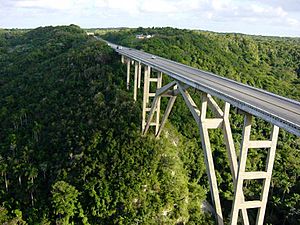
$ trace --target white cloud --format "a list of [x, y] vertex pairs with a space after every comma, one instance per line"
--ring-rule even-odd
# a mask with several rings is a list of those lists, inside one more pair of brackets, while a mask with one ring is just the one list
[[[100, 20], [103, 26], [126, 26], [169, 26], [201, 28], [210, 29], [209, 26], [214, 27], [235, 27], [242, 26], [238, 29], [247, 31], [249, 26], [256, 27], [268, 26], [276, 31], [286, 30], [290, 29], [300, 35], [300, 16], [300, 0], [192, 0], [0, 0], [0, 14], [5, 16], [0, 17], [0, 26], [16, 26], [16, 24], [24, 24], [28, 21], [28, 27], [39, 25], [45, 24], [67, 24], [70, 22], [79, 24], [84, 21], [85, 26], [95, 26]], [[30, 25], [32, 20], [34, 25]]]
[[[300, 10], [300, 4], [299, 0], [264, 0], [263, 2], [267, 5], [269, 5], [275, 7], [280, 6], [286, 11], [291, 12], [295, 12], [295, 10], [298, 14]], [[256, 0], [256, 1], [260, 2], [257, 0]]]
[[84, 7], [89, 8], [93, 7], [97, 9], [106, 10], [112, 10], [124, 12], [127, 12], [131, 14], [144, 13], [174, 13], [187, 12], [196, 9], [198, 9], [202, 2], [206, 2], [209, 0], [192, 0], [188, 1], [182, 0], [173, 0], [175, 1], [167, 0], [13, 0], [7, 0], [16, 8], [35, 8], [54, 9], [61, 10]]
[[173, 3], [163, 0], [153, 0], [151, 1], [145, 1], [141, 4], [140, 8], [142, 12], [153, 13], [174, 13], [178, 11], [178, 7], [177, 9], [176, 4], [178, 2], [174, 1]]
[[106, 3], [106, 7], [110, 9], [116, 10], [123, 11], [131, 13], [137, 13], [138, 11], [138, 7], [139, 1], [137, 0], [124, 0], [126, 1], [118, 0], [107, 0]]
[[207, 15], [207, 19], [218, 22], [224, 22], [224, 21], [233, 23], [239, 20], [259, 25], [260, 24], [268, 24], [274, 26], [299, 26], [299, 21], [288, 13], [281, 5], [267, 4], [263, 1], [253, 0], [255, 1], [248, 1], [218, 0], [211, 0], [211, 7], [209, 13], [203, 15]]
[[277, 17], [275, 16], [284, 17], [288, 15], [289, 14], [285, 11], [284, 11], [282, 7], [278, 6], [278, 7], [265, 6], [253, 4], [251, 5], [251, 9], [253, 12], [255, 17], [255, 13], [257, 16], [264, 17]]
[[26, 8], [41, 8], [58, 9], [66, 9], [71, 7], [74, 5], [74, 1], [72, 0], [26, 0], [24, 1], [15, 1], [15, 7]]
[[232, 8], [230, 9], [235, 9], [234, 5], [231, 0], [211, 0], [211, 4], [213, 9], [217, 11], [219, 11], [226, 10]]
[[289, 25], [299, 27], [300, 29], [300, 24], [299, 20], [292, 18], [287, 18], [286, 20]]

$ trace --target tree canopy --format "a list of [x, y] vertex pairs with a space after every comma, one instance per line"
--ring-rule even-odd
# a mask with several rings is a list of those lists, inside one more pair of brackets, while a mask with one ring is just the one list
[[[198, 130], [183, 100], [178, 98], [162, 137], [158, 140], [152, 135], [142, 136], [140, 127], [141, 121], [141, 99], [134, 103], [131, 91], [126, 91], [126, 66], [121, 64], [119, 56], [106, 44], [86, 35], [85, 31], [75, 25], [54, 27], [42, 27], [32, 30], [0, 30], [0, 219], [0, 223], [15, 224], [175, 224], [214, 224], [212, 216], [202, 211], [203, 205], [208, 205], [210, 200], [209, 188]], [[140, 49], [231, 78], [298, 100], [300, 99], [299, 62], [299, 39], [251, 36], [236, 34], [223, 34], [167, 28], [114, 29], [111, 33], [102, 31], [103, 37], [111, 41]], [[300, 139], [282, 130], [279, 139], [269, 199], [266, 222], [274, 224], [299, 224], [300, 185], [299, 180], [300, 159], [299, 155]], [[232, 179], [221, 132], [215, 131], [210, 134], [225, 218], [229, 216], [233, 190]], [[263, 151], [249, 151], [248, 169], [257, 170], [264, 166], [265, 155]], [[243, 117], [232, 111], [231, 122], [237, 149], [240, 141]], [[270, 125], [258, 119], [254, 121], [253, 138], [260, 139], [270, 132]], [[245, 190], [249, 199], [257, 199], [260, 183], [246, 183]], [[138, 34], [154, 34], [153, 38], [141, 40], [134, 38]], [[196, 92], [191, 94], [197, 102], [201, 98]], [[163, 99], [162, 108], [167, 105]], [[164, 76], [164, 82], [168, 82], [168, 78]]]

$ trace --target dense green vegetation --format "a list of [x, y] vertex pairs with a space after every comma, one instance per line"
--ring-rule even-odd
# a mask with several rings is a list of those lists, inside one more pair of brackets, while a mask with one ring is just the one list
[[[214, 224], [213, 219], [202, 211], [202, 201], [210, 199], [209, 190], [197, 127], [182, 99], [178, 98], [162, 138], [157, 141], [151, 134], [146, 137], [141, 136], [141, 101], [133, 102], [132, 93], [125, 90], [126, 69], [117, 55], [105, 44], [90, 37], [78, 26], [72, 26], [38, 28], [27, 32], [16, 30], [0, 30], [0, 223], [15, 224], [185, 224]], [[134, 47], [210, 71], [296, 99], [300, 101], [300, 39], [271, 38], [181, 30], [169, 28], [151, 29], [139, 29], [113, 30], [113, 32], [101, 31], [104, 37], [114, 42]], [[281, 130], [266, 218], [268, 224], [298, 224], [300, 220], [300, 184], [299, 180], [300, 164], [300, 139]], [[232, 181], [221, 132], [215, 131], [210, 134], [216, 163], [217, 174], [225, 216], [229, 216], [232, 197]], [[240, 141], [243, 116], [232, 113], [232, 127], [237, 149]], [[262, 169], [266, 153], [251, 151], [248, 169]], [[253, 138], [262, 138], [270, 132], [270, 126], [263, 121], [255, 120]], [[258, 198], [259, 183], [249, 182], [245, 188], [248, 199]], [[153, 38], [145, 40], [135, 40], [135, 34], [156, 34]], [[199, 101], [199, 94], [193, 93], [194, 100]], [[255, 217], [251, 211], [251, 221]]]
[[173, 142], [162, 139], [158, 141], [151, 137], [140, 137], [140, 106], [132, 101], [131, 95], [125, 91], [125, 69], [114, 52], [107, 45], [88, 36], [78, 26], [38, 28], [26, 33], [16, 33], [5, 32], [1, 34], [0, 77], [0, 203], [0, 222], [11, 224], [168, 224], [191, 224], [210, 223], [210, 218], [202, 213], [201, 206], [207, 191], [205, 185], [194, 181], [188, 177], [194, 162], [198, 162], [198, 176], [203, 176], [205, 171], [203, 161], [199, 162], [201, 154], [197, 145], [178, 134], [169, 133], [176, 138], [178, 148], [174, 148]]
[[[169, 28], [139, 28], [104, 34], [103, 38], [119, 44], [139, 49], [171, 59], [191, 66], [205, 70], [282, 95], [300, 101], [300, 38], [287, 38], [252, 36], [239, 34], [221, 34], [208, 32], [184, 30]], [[300, 139], [281, 130], [279, 138], [274, 170], [265, 222], [273, 224], [300, 224], [300, 184], [299, 180], [300, 164]], [[210, 133], [216, 162], [218, 183], [221, 188], [221, 197], [225, 205], [224, 210], [228, 216], [232, 197], [231, 176], [226, 157], [222, 134], [218, 131]], [[197, 127], [183, 101], [179, 99], [171, 116], [170, 120], [183, 135], [191, 139], [199, 140]], [[247, 170], [264, 170], [266, 156], [265, 151], [250, 151]], [[242, 116], [233, 111], [231, 117], [236, 149], [238, 149], [241, 135]], [[270, 125], [258, 119], [254, 123], [253, 139], [264, 139], [270, 132]], [[252, 181], [245, 183], [246, 199], [260, 199], [258, 194], [261, 189], [261, 183]], [[153, 38], [140, 40], [135, 38], [137, 34], [152, 34]], [[193, 94], [194, 99], [199, 103], [199, 94]], [[254, 220], [255, 212], [250, 211], [250, 217]], [[202, 179], [196, 180], [201, 183]]]

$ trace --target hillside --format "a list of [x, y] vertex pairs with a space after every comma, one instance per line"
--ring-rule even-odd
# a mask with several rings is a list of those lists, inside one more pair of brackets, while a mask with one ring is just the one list
[[[112, 42], [127, 46], [132, 47], [208, 71], [260, 88], [300, 101], [300, 38], [288, 38], [253, 36], [238, 34], [229, 34], [176, 29], [168, 27], [166, 28], [140, 28], [106, 33], [101, 37]], [[300, 194], [300, 184], [299, 180], [300, 168], [300, 139], [282, 130], [280, 130], [279, 138], [265, 222], [272, 224], [300, 224]], [[222, 202], [225, 202], [224, 209], [228, 216], [230, 212], [230, 206], [232, 199], [232, 190], [231, 177], [227, 160], [221, 132], [216, 131], [210, 132], [217, 171], [218, 184], [221, 189]], [[183, 100], [179, 99], [174, 108], [170, 118], [171, 123], [176, 127], [183, 136], [194, 140], [200, 145], [198, 129], [187, 107], [185, 107]], [[246, 169], [253, 171], [264, 169], [266, 155], [264, 151], [250, 151]], [[243, 117], [232, 110], [231, 121], [236, 148], [240, 147]], [[265, 135], [270, 133], [270, 125], [263, 121], [256, 119], [253, 126], [255, 128], [252, 135], [252, 139], [262, 139]], [[258, 193], [261, 189], [261, 183], [249, 180], [245, 185], [246, 199], [259, 199]], [[152, 38], [137, 39], [136, 35], [144, 35], [151, 34]], [[199, 102], [199, 94], [191, 92], [195, 102]], [[254, 209], [250, 214], [252, 219], [256, 218]]]
[[[206, 198], [207, 190], [204, 185], [189, 179], [188, 174], [194, 162], [190, 156], [196, 155], [195, 161], [199, 161], [198, 147], [192, 142], [177, 134], [176, 138], [178, 147], [164, 139], [158, 141], [151, 137], [140, 137], [140, 106], [134, 103], [130, 94], [125, 91], [125, 69], [118, 57], [107, 45], [88, 36], [79, 27], [73, 25], [62, 27], [41, 27], [25, 33], [7, 31], [0, 34], [0, 152], [0, 223], [17, 224], [176, 224], [185, 223], [189, 224], [210, 223], [209, 215], [205, 216], [201, 210], [202, 200]], [[196, 170], [201, 177], [204, 173], [204, 165], [202, 161]]]
[[[179, 225], [214, 224], [213, 219], [201, 209], [204, 200], [210, 201], [209, 189], [198, 130], [183, 100], [178, 98], [162, 138], [157, 140], [151, 135], [141, 136], [141, 99], [134, 103], [131, 91], [126, 91], [126, 67], [120, 63], [120, 57], [104, 43], [86, 35], [85, 31], [74, 25], [57, 27], [41, 27], [30, 31], [0, 30], [0, 223], [15, 224], [147, 224]], [[300, 43], [298, 39], [269, 38], [164, 28], [146, 29], [121, 29], [102, 36], [114, 42], [134, 47], [225, 76], [296, 99], [300, 100]], [[268, 224], [298, 224], [300, 220], [300, 151], [300, 139], [281, 130], [279, 139], [266, 219]], [[225, 217], [229, 217], [232, 198], [232, 180], [221, 132], [215, 131], [210, 134], [216, 160], [217, 176], [224, 208]], [[237, 149], [241, 134], [243, 118], [232, 110], [231, 122]], [[250, 152], [250, 169], [260, 169], [264, 166], [265, 152]], [[270, 126], [261, 120], [255, 120], [253, 138], [262, 138], [262, 134], [270, 132]], [[248, 182], [245, 188], [248, 198], [255, 199], [261, 184]], [[136, 40], [135, 34], [155, 34], [148, 40]], [[254, 213], [250, 212], [250, 219], [254, 221]], [[197, 93], [193, 93], [194, 99], [199, 100]], [[167, 104], [163, 100], [162, 109]]]

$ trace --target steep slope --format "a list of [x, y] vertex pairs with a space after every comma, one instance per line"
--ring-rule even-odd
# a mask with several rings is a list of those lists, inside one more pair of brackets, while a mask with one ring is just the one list
[[196, 145], [183, 137], [177, 144], [181, 147], [174, 148], [173, 143], [164, 138], [158, 141], [150, 137], [140, 137], [140, 109], [138, 103], [133, 102], [130, 93], [125, 92], [125, 67], [121, 65], [117, 56], [107, 45], [90, 37], [76, 25], [38, 28], [28, 32], [3, 31], [0, 35], [0, 189], [0, 222], [16, 224], [100, 224], [192, 224], [211, 223], [210, 217], [201, 213], [201, 203], [207, 192], [196, 180], [190, 179], [189, 174], [194, 173], [199, 180], [204, 174], [203, 162], [193, 169], [194, 163], [200, 161], [201, 156]]
[[[102, 37], [112, 42], [139, 49], [195, 67], [205, 70], [285, 96], [300, 101], [300, 38], [287, 38], [252, 36], [239, 34], [222, 34], [200, 31], [183, 30], [166, 27], [168, 28], [145, 28], [129, 29], [105, 33]], [[300, 139], [282, 130], [280, 130], [278, 145], [275, 161], [274, 169], [265, 222], [273, 224], [300, 224], [300, 201], [299, 197], [300, 187], [299, 177], [300, 167]], [[218, 131], [212, 131], [210, 134], [217, 173], [217, 177], [224, 210], [227, 217], [230, 213], [233, 187], [225, 148], [222, 133]], [[184, 136], [201, 146], [197, 127], [188, 109], [181, 98], [178, 98], [170, 118], [171, 122], [180, 132]], [[266, 150], [253, 151], [251, 149], [247, 163], [247, 170], [252, 171], [263, 170], [265, 166]], [[238, 114], [232, 108], [231, 121], [235, 142], [237, 150], [240, 146], [243, 121], [243, 116]], [[270, 132], [271, 125], [258, 119], [253, 122], [253, 129], [252, 139], [265, 139]], [[262, 186], [260, 182], [250, 181], [245, 184], [246, 197], [250, 200], [259, 199], [259, 194]], [[151, 38], [138, 39], [135, 35], [150, 34]], [[196, 102], [200, 102], [200, 95], [191, 91], [192, 95]], [[255, 211], [250, 211], [250, 220], [255, 221]], [[206, 183], [204, 178], [198, 180], [198, 183]]]

